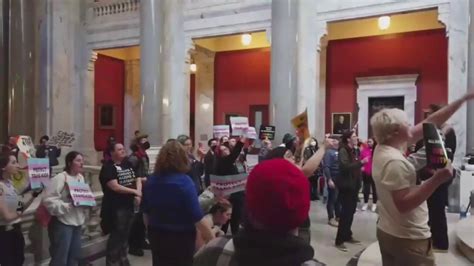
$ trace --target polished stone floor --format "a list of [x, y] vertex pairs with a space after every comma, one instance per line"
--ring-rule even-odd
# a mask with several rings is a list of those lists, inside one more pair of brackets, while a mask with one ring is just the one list
[[[326, 209], [320, 201], [312, 202], [311, 213], [312, 246], [315, 248], [315, 257], [320, 261], [325, 263], [330, 266], [346, 265], [350, 260], [354, 261], [353, 257], [358, 257], [362, 251], [376, 241], [376, 237], [375, 232], [377, 215], [370, 211], [362, 211], [358, 210], [355, 215], [352, 229], [354, 234], [354, 237], [362, 242], [362, 245], [354, 245], [346, 244], [350, 252], [341, 252], [334, 247], [334, 242], [337, 229], [328, 225]], [[151, 254], [147, 251], [145, 257], [139, 257], [129, 256], [132, 266], [146, 266], [151, 265]], [[456, 215], [450, 215], [449, 221], [450, 227], [454, 227], [454, 223], [456, 220]], [[106, 265], [103, 259], [93, 264], [95, 265]], [[456, 262], [466, 262], [465, 258], [457, 258]], [[376, 248], [372, 247], [374, 253], [378, 252]], [[455, 249], [454, 242], [450, 249]], [[457, 256], [461, 255], [455, 252]], [[367, 265], [375, 265], [373, 264], [364, 264]], [[463, 263], [461, 265], [469, 265]]]

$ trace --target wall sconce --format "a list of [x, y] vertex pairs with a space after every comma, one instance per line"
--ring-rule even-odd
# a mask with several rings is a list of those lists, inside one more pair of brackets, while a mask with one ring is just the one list
[[251, 41], [252, 41], [252, 37], [251, 34], [245, 33], [247, 34], [243, 34], [241, 37], [241, 41], [244, 46], [246, 46], [250, 45]]
[[390, 16], [380, 16], [378, 20], [378, 26], [380, 30], [385, 30], [389, 28], [391, 23], [391, 19]]
[[208, 103], [204, 103], [200, 106], [205, 110], [208, 110], [210, 108], [210, 104]]
[[167, 98], [163, 98], [162, 101], [163, 105], [168, 106], [169, 106], [169, 99]]

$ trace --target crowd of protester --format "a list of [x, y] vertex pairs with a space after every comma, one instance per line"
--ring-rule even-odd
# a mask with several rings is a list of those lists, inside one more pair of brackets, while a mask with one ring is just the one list
[[[151, 249], [153, 265], [207, 266], [234, 265], [321, 265], [315, 258], [311, 240], [309, 212], [312, 200], [322, 199], [326, 205], [329, 225], [337, 228], [335, 247], [344, 252], [349, 251], [345, 244], [361, 244], [353, 235], [352, 225], [362, 189], [361, 210], [378, 212], [377, 235], [384, 265], [434, 265], [433, 249], [442, 252], [448, 249], [446, 217], [447, 189], [454, 173], [450, 163], [443, 169], [428, 169], [422, 143], [408, 153], [403, 149], [422, 140], [422, 125], [409, 126], [406, 113], [397, 109], [383, 109], [370, 118], [374, 137], [361, 142], [355, 131], [345, 131], [337, 135], [329, 135], [321, 142], [314, 138], [303, 139], [290, 133], [285, 134], [281, 144], [274, 148], [268, 139], [261, 140], [259, 145], [243, 136], [208, 140], [208, 149], [199, 146], [195, 151], [192, 139], [183, 134], [162, 144], [153, 169], [147, 151], [151, 146], [147, 135], [136, 131], [130, 147], [131, 153], [127, 156], [127, 149], [112, 136], [108, 138], [99, 178], [103, 193], [100, 228], [108, 238], [106, 249], [106, 265], [130, 265], [128, 254], [143, 256], [145, 249]], [[42, 205], [50, 215], [47, 226], [50, 245], [51, 265], [77, 265], [81, 257], [82, 228], [85, 222], [87, 208], [73, 205], [67, 184], [71, 181], [85, 183], [83, 174], [84, 156], [72, 150], [65, 156], [64, 171], [54, 176], [44, 191], [28, 188], [20, 192], [13, 187], [12, 178], [19, 170], [17, 141], [11, 136], [2, 148], [0, 159], [0, 265], [23, 265], [25, 244], [20, 223], [25, 210], [38, 195], [42, 194]], [[444, 107], [432, 105], [429, 117], [424, 121], [437, 125], [445, 137], [450, 160], [454, 156], [456, 145], [455, 131], [445, 123], [465, 102], [474, 98], [472, 93]], [[226, 176], [248, 174], [245, 190], [224, 196], [213, 195], [212, 176]], [[35, 156], [49, 159], [50, 167], [58, 165], [61, 148], [48, 145], [49, 137], [43, 136]], [[259, 163], [249, 172], [245, 157], [250, 153], [257, 155]], [[202, 201], [209, 198], [210, 202], [205, 208]]]

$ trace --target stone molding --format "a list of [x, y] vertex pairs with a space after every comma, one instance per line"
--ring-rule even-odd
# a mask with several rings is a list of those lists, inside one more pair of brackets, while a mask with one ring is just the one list
[[404, 96], [404, 110], [408, 115], [409, 121], [413, 126], [415, 122], [415, 105], [417, 98], [417, 91], [416, 82], [419, 74], [412, 74], [410, 75], [402, 75], [380, 76], [355, 78], [358, 84], [357, 95], [357, 103], [359, 108], [358, 117], [358, 135], [364, 140], [368, 138], [369, 116], [369, 99], [373, 97], [391, 97]]

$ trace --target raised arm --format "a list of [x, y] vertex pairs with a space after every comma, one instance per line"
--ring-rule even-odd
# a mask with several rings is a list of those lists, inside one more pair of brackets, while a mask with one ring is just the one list
[[474, 99], [474, 92], [470, 92], [459, 99], [449, 104], [438, 111], [431, 115], [420, 123], [411, 128], [411, 133], [412, 137], [409, 142], [409, 144], [415, 143], [423, 137], [423, 123], [432, 123], [436, 125], [440, 128], [464, 103], [470, 100]]

